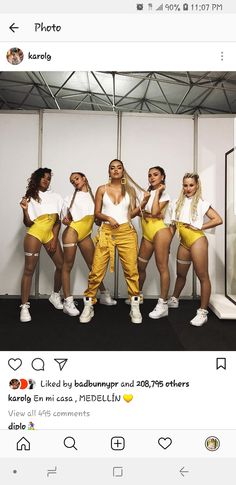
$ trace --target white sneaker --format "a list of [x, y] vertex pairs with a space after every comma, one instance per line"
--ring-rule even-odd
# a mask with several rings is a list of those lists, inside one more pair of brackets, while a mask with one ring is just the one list
[[24, 304], [21, 304], [20, 307], [21, 308], [20, 315], [20, 321], [23, 322], [30, 322], [31, 320], [31, 316], [29, 311], [30, 303], [28, 302]]
[[207, 314], [208, 316], [208, 311], [200, 308], [200, 309], [197, 310], [197, 314], [196, 315], [190, 322], [191, 325], [196, 326], [201, 326], [205, 323], [206, 323], [208, 319]]
[[179, 306], [179, 299], [173, 296], [169, 298], [167, 302], [168, 303], [168, 307], [171, 308], [178, 308]]
[[161, 297], [160, 299], [159, 297], [158, 302], [154, 309], [149, 313], [149, 317], [153, 319], [157, 319], [168, 316], [168, 305], [167, 301], [165, 302]]
[[78, 316], [80, 313], [78, 309], [76, 307], [73, 298], [73, 296], [70, 296], [64, 299], [63, 309], [63, 312], [71, 316]]
[[117, 301], [113, 299], [112, 298], [110, 294], [109, 290], [103, 290], [105, 291], [100, 291], [100, 295], [99, 300], [100, 304], [106, 305], [108, 306], [112, 306], [117, 304]]
[[140, 312], [139, 306], [140, 302], [140, 297], [138, 296], [132, 296], [131, 299], [131, 307], [130, 312], [131, 322], [137, 324], [143, 323], [142, 322], [142, 316]]
[[81, 323], [86, 323], [90, 322], [94, 315], [94, 311], [92, 301], [92, 299], [88, 297], [84, 297], [84, 308], [82, 313], [79, 319]]
[[[144, 300], [143, 292], [142, 294], [141, 292], [139, 296], [140, 300], [139, 304], [143, 304]], [[131, 300], [132, 299], [128, 298], [126, 299], [125, 300], [125, 304], [129, 305], [131, 304]]]
[[57, 309], [61, 310], [63, 309], [63, 305], [61, 300], [61, 296], [59, 292], [52, 292], [49, 298], [50, 303]]

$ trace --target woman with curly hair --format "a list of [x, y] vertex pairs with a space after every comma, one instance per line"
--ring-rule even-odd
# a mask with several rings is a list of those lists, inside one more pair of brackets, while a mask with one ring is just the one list
[[[75, 316], [79, 315], [79, 311], [76, 307], [70, 289], [70, 275], [75, 259], [77, 247], [78, 247], [90, 271], [92, 266], [94, 251], [95, 250], [91, 235], [94, 222], [94, 204], [95, 200], [87, 178], [83, 172], [72, 172], [70, 176], [70, 181], [75, 189], [73, 195], [66, 198], [64, 202], [63, 211], [64, 216], [62, 220], [63, 224], [67, 226], [63, 233], [62, 237], [64, 253], [64, 259], [62, 273], [62, 281], [64, 297], [63, 312], [71, 316]], [[102, 282], [99, 287], [100, 291], [100, 303], [108, 306], [115, 305], [117, 302], [111, 298], [109, 291], [105, 289]]]
[[143, 321], [139, 308], [140, 299], [139, 294], [139, 278], [137, 264], [137, 254], [138, 250], [137, 239], [137, 234], [131, 223], [131, 219], [139, 214], [146, 204], [150, 196], [150, 193], [145, 193], [143, 199], [138, 207], [136, 207], [136, 190], [131, 186], [130, 182], [140, 190], [146, 192], [130, 178], [125, 169], [122, 161], [115, 159], [110, 162], [108, 170], [109, 174], [109, 183], [98, 187], [95, 198], [95, 216], [102, 224], [97, 239], [92, 268], [89, 276], [88, 287], [84, 293], [84, 309], [80, 317], [80, 323], [89, 323], [94, 315], [93, 305], [96, 303], [96, 296], [97, 290], [105, 275], [109, 259], [110, 259], [110, 270], [114, 272], [114, 263], [115, 247], [117, 249], [123, 269], [131, 302], [131, 306], [130, 315], [132, 323], [139, 324]]
[[[179, 198], [174, 203], [172, 217], [173, 222], [176, 226], [180, 239], [180, 243], [177, 254], [177, 277], [173, 295], [168, 302], [168, 306], [172, 308], [178, 308], [179, 304], [179, 296], [186, 283], [186, 277], [192, 261], [194, 270], [200, 282], [201, 292], [201, 305], [195, 317], [189, 322], [195, 326], [200, 326], [207, 322], [207, 309], [210, 297], [211, 289], [211, 285], [208, 272], [208, 241], [203, 231], [207, 229], [216, 227], [218, 225], [222, 224], [222, 220], [219, 214], [211, 207], [210, 203], [202, 199], [201, 182], [198, 174], [194, 173], [186, 173], [183, 178], [183, 186]], [[205, 214], [208, 219], [205, 223], [204, 219]]]
[[63, 309], [60, 295], [61, 281], [61, 273], [63, 261], [63, 253], [58, 238], [60, 227], [60, 217], [63, 201], [60, 195], [49, 189], [50, 185], [52, 173], [50, 168], [38, 168], [31, 176], [29, 180], [25, 196], [21, 200], [20, 205], [23, 211], [23, 222], [28, 229], [24, 240], [25, 264], [21, 285], [21, 293], [22, 301], [20, 315], [20, 322], [31, 322], [31, 316], [29, 310], [30, 304], [28, 300], [33, 276], [38, 260], [42, 244], [46, 251], [52, 260], [56, 267], [54, 278], [54, 290], [50, 296], [49, 300], [56, 309]]

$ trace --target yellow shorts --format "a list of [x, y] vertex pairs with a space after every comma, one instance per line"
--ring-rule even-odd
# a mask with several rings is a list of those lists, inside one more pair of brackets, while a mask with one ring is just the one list
[[89, 235], [91, 234], [94, 222], [94, 216], [92, 215], [87, 215], [80, 220], [78, 221], [72, 221], [69, 226], [70, 227], [74, 229], [77, 233], [78, 237], [78, 242], [82, 241], [84, 239]]
[[42, 244], [46, 244], [53, 238], [53, 234], [52, 229], [55, 223], [57, 218], [57, 214], [45, 214], [35, 219], [33, 225], [28, 229], [27, 234], [29, 234], [33, 236], [39, 240]]
[[165, 228], [169, 228], [168, 227], [164, 222], [162, 219], [152, 218], [150, 217], [145, 219], [142, 216], [141, 223], [143, 234], [144, 239], [149, 240], [147, 241], [153, 242], [155, 236], [158, 231]]
[[180, 244], [184, 247], [189, 250], [194, 243], [200, 238], [205, 236], [204, 232], [201, 230], [196, 229], [196, 230], [187, 227], [182, 223], [177, 223], [177, 230], [179, 234], [180, 238]]

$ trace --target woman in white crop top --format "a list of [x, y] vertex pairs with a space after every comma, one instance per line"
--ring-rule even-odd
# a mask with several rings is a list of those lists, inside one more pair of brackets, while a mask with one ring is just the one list
[[161, 166], [150, 167], [148, 174], [149, 188], [150, 198], [147, 203], [141, 219], [142, 229], [143, 235], [139, 251], [138, 259], [139, 281], [140, 292], [146, 279], [146, 267], [154, 251], [155, 257], [156, 265], [160, 275], [160, 297], [153, 311], [149, 313], [149, 318], [158, 319], [168, 315], [168, 307], [167, 303], [170, 281], [170, 277], [168, 263], [170, 246], [173, 235], [168, 224], [172, 221], [168, 218], [169, 210], [170, 197], [165, 188], [165, 181], [166, 175], [164, 170]]
[[[70, 274], [75, 260], [77, 245], [87, 265], [90, 270], [92, 265], [94, 252], [94, 245], [91, 236], [94, 220], [94, 197], [86, 176], [80, 172], [73, 172], [70, 176], [70, 183], [74, 186], [75, 190], [73, 195], [66, 198], [63, 207], [63, 217], [62, 222], [67, 226], [63, 233], [62, 237], [64, 252], [64, 260], [62, 272], [62, 281], [64, 297], [63, 312], [72, 316], [78, 316], [79, 312], [74, 303], [73, 297], [70, 290]], [[111, 298], [109, 291], [105, 289], [103, 283], [100, 284], [100, 303], [107, 305], [115, 305], [116, 301]]]
[[89, 276], [88, 287], [84, 294], [84, 310], [80, 317], [80, 323], [88, 323], [92, 318], [94, 314], [93, 305], [96, 301], [96, 295], [97, 289], [104, 277], [110, 258], [110, 269], [114, 272], [114, 253], [116, 246], [120, 258], [128, 288], [128, 292], [131, 299], [131, 321], [138, 324], [142, 322], [142, 317], [139, 308], [139, 278], [137, 266], [137, 234], [131, 223], [131, 218], [136, 216], [145, 205], [150, 195], [149, 193], [145, 193], [141, 206], [136, 207], [136, 194], [134, 189], [129, 182], [130, 178], [125, 170], [123, 163], [119, 160], [115, 159], [110, 162], [108, 171], [109, 173], [109, 183], [98, 188], [95, 199], [95, 217], [102, 222], [97, 241], [92, 268]]
[[21, 303], [20, 322], [27, 322], [32, 321], [29, 311], [30, 303], [28, 302], [33, 274], [35, 270], [42, 244], [46, 251], [56, 267], [54, 278], [54, 290], [50, 296], [49, 300], [56, 309], [63, 309], [60, 295], [61, 281], [61, 273], [63, 261], [63, 255], [58, 236], [60, 228], [60, 217], [63, 201], [60, 195], [53, 192], [49, 188], [51, 180], [51, 169], [45, 168], [38, 168], [31, 176], [29, 180], [25, 196], [21, 200], [20, 205], [23, 211], [23, 221], [28, 230], [24, 240], [25, 264], [21, 285], [22, 305]]
[[[177, 255], [177, 277], [173, 295], [168, 302], [169, 307], [178, 308], [180, 294], [186, 283], [186, 278], [191, 262], [193, 262], [193, 266], [196, 274], [200, 282], [201, 292], [201, 306], [197, 311], [197, 315], [189, 322], [195, 326], [200, 326], [207, 322], [208, 307], [211, 290], [211, 286], [208, 271], [208, 242], [203, 230], [213, 228], [223, 223], [218, 213], [211, 207], [210, 203], [202, 199], [201, 190], [201, 185], [199, 175], [195, 173], [186, 173], [183, 178], [183, 186], [179, 198], [174, 202], [173, 207], [172, 219], [177, 228], [180, 238], [180, 243]], [[204, 223], [204, 215], [209, 219]]]

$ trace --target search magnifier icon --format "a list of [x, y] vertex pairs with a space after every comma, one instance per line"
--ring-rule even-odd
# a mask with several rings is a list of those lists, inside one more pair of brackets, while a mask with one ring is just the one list
[[74, 438], [70, 436], [68, 436], [64, 439], [64, 443], [63, 441], [65, 447], [68, 448], [74, 448], [76, 451], [77, 449], [75, 445], [76, 443]]

